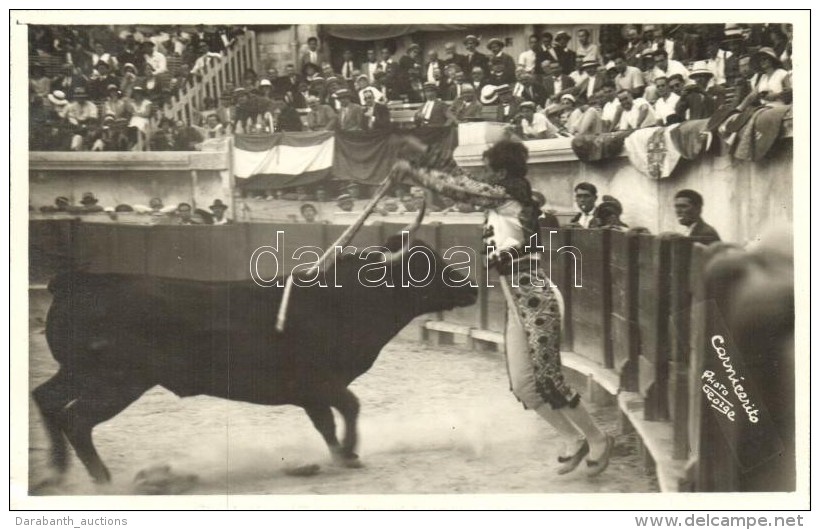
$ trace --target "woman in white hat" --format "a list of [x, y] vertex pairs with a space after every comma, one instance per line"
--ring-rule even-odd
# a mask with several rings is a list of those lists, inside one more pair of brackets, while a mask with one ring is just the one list
[[772, 48], [763, 46], [753, 57], [753, 66], [757, 73], [751, 78], [752, 93], [748, 96], [751, 100], [763, 105], [772, 106], [785, 105], [787, 94], [791, 89], [788, 73], [782, 66], [780, 59]]
[[546, 273], [539, 250], [539, 218], [541, 211], [526, 177], [528, 150], [521, 142], [502, 140], [483, 153], [486, 171], [481, 180], [465, 173], [453, 175], [399, 161], [394, 167], [398, 177], [407, 177], [435, 193], [449, 197], [457, 202], [468, 202], [486, 209], [482, 246], [486, 247], [488, 264], [499, 272], [499, 282], [507, 303], [507, 322], [505, 334], [505, 351], [511, 390], [526, 409], [533, 410], [557, 431], [564, 443], [558, 462], [557, 474], [566, 474], [577, 468], [586, 457], [587, 476], [599, 475], [608, 465], [615, 440], [599, 428], [582, 403], [580, 394], [567, 382], [563, 375], [560, 354], [563, 301], [561, 294]]

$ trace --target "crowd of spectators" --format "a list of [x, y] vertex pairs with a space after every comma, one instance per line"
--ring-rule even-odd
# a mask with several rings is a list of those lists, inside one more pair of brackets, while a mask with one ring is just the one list
[[[317, 37], [310, 37], [298, 63], [269, 68], [262, 75], [250, 69], [226, 85], [219, 99], [208, 97], [191, 123], [167, 118], [162, 109], [170, 97], [188, 85], [195, 84], [208, 67], [218, 63], [244, 28], [199, 26], [189, 33], [178, 27], [155, 27], [156, 34], [144, 34], [135, 27], [115, 33], [109, 26], [33, 26], [30, 31], [30, 105], [32, 150], [192, 150], [203, 140], [231, 134], [311, 130], [378, 130], [393, 127], [389, 103], [415, 104], [414, 124], [421, 126], [447, 126], [463, 121], [490, 119], [508, 124], [525, 140], [628, 130], [708, 117], [723, 106], [781, 105], [791, 102], [791, 27], [777, 24], [729, 25], [625, 26], [619, 29], [623, 39], [592, 42], [589, 29], [577, 29], [575, 50], [567, 45], [572, 39], [567, 32], [533, 34], [529, 38], [529, 49], [514, 58], [501, 38], [490, 38], [483, 53], [480, 38], [470, 34], [463, 38], [464, 53], [459, 53], [455, 42], [424, 52], [419, 44], [411, 44], [400, 58], [386, 48], [368, 50], [363, 61], [344, 49], [340, 64], [324, 62]], [[37, 58], [54, 57], [62, 64], [59, 75], [49, 76]], [[483, 111], [491, 104], [496, 112]]]

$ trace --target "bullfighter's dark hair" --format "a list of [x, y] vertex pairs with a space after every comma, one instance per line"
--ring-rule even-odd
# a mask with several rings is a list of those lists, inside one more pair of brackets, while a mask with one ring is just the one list
[[689, 189], [685, 189], [677, 192], [674, 197], [675, 199], [680, 198], [685, 198], [690, 200], [694, 205], [698, 207], [702, 207], [704, 202], [702, 196], [697, 192], [693, 190]]
[[511, 140], [501, 140], [485, 151], [483, 156], [492, 171], [506, 170], [506, 177], [496, 183], [504, 188], [511, 197], [521, 204], [522, 208], [519, 218], [523, 226], [529, 228], [531, 232], [538, 233], [538, 219], [541, 214], [539, 206], [534, 199], [530, 183], [526, 178], [527, 171], [528, 149], [523, 143]]
[[587, 191], [593, 195], [597, 197], [597, 188], [593, 184], [586, 182], [581, 182], [575, 186], [573, 191], [582, 190]]

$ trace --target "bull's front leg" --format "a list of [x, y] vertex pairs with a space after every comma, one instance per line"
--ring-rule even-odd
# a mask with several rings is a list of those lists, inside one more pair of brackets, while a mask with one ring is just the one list
[[345, 424], [345, 430], [344, 435], [337, 460], [347, 467], [356, 468], [361, 467], [361, 463], [358, 456], [355, 452], [358, 441], [357, 424], [360, 407], [358, 399], [349, 389], [343, 388], [335, 395], [331, 405], [337, 409], [343, 417]]

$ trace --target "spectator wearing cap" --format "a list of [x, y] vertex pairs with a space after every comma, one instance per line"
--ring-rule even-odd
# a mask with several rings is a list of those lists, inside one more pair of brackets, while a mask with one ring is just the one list
[[547, 100], [555, 102], [559, 101], [561, 96], [573, 91], [576, 84], [569, 75], [563, 74], [560, 64], [554, 60], [545, 60], [543, 66], [545, 73], [541, 83], [545, 90], [545, 95]]
[[524, 101], [519, 106], [519, 113], [515, 119], [515, 132], [521, 139], [528, 140], [554, 138], [558, 136], [558, 130], [556, 126], [549, 122], [544, 114], [540, 113], [536, 113], [536, 104], [531, 101]]
[[496, 88], [495, 95], [498, 104], [497, 108], [496, 121], [503, 123], [512, 123], [519, 113], [519, 109], [522, 99], [513, 96], [511, 87], [505, 84]]
[[214, 225], [223, 225], [232, 223], [232, 221], [224, 216], [228, 209], [228, 206], [223, 203], [220, 199], [215, 199], [209, 207], [212, 213]]
[[653, 82], [656, 77], [664, 76], [668, 77], [675, 74], [678, 74], [682, 76], [685, 82], [688, 81], [689, 73], [688, 69], [683, 64], [676, 60], [669, 59], [667, 51], [663, 49], [653, 51], [653, 55], [655, 66], [652, 72], [652, 78]]
[[596, 213], [597, 189], [593, 184], [586, 182], [581, 182], [574, 187], [574, 198], [579, 211], [570, 221], [571, 226], [586, 228], [590, 228], [590, 225], [594, 218]]
[[591, 42], [591, 37], [589, 29], [582, 28], [577, 31], [578, 43], [576, 51], [575, 50], [576, 56], [581, 56], [583, 61], [593, 60], [603, 64], [603, 57], [600, 51], [598, 44]]
[[641, 97], [644, 91], [645, 85], [643, 74], [640, 69], [634, 66], [630, 66], [623, 54], [618, 54], [613, 61], [616, 74], [614, 80], [618, 90], [627, 90], [631, 92], [634, 98]]
[[617, 129], [621, 131], [628, 131], [655, 126], [657, 122], [653, 107], [643, 98], [633, 98], [631, 92], [627, 90], [620, 90], [617, 95], [622, 108], [621, 117]]
[[465, 84], [462, 87], [461, 95], [452, 103], [451, 110], [457, 121], [462, 122], [480, 119], [482, 115], [482, 105], [476, 96], [476, 92], [472, 86], [473, 85]]
[[367, 130], [387, 130], [391, 128], [390, 113], [386, 104], [377, 101], [373, 88], [364, 89], [364, 103], [363, 107], [364, 113], [364, 128]]
[[340, 211], [346, 212], [350, 212], [354, 210], [355, 205], [355, 201], [353, 197], [349, 194], [345, 193], [346, 194], [339, 195], [336, 200], [337, 206]]
[[131, 63], [125, 63], [122, 68], [122, 76], [119, 85], [121, 95], [126, 98], [131, 98], [133, 94], [133, 87], [140, 85], [140, 78], [138, 77], [135, 65]]
[[109, 84], [107, 87], [106, 98], [103, 103], [102, 110], [104, 116], [109, 115], [113, 116], [117, 120], [128, 118], [128, 102], [121, 97], [121, 94], [116, 84]]
[[596, 61], [584, 61], [583, 68], [587, 77], [573, 89], [573, 94], [578, 101], [585, 103], [591, 101], [595, 93], [600, 91], [607, 79], [606, 73], [598, 71], [601, 64]]
[[791, 87], [788, 72], [782, 68], [782, 62], [773, 49], [769, 47], [764, 47], [752, 56], [751, 65], [755, 73], [750, 82], [752, 90], [748, 100], [757, 104], [771, 106], [781, 106], [791, 101]]
[[307, 66], [312, 65], [318, 72], [321, 61], [318, 47], [319, 43], [317, 37], [312, 36], [307, 39], [307, 49], [301, 54], [300, 61], [300, 68], [304, 75], [307, 75]]
[[83, 193], [79, 207], [69, 208], [75, 212], [73, 213], [96, 213], [104, 211], [103, 207], [97, 204], [99, 202], [92, 192], [88, 191]]
[[[478, 51], [479, 39], [474, 35], [467, 35], [463, 42], [466, 49], [465, 60], [466, 64], [465, 71], [469, 70], [471, 72], [477, 67], [482, 69], [485, 76], [489, 73], [489, 58], [484, 54]], [[478, 87], [476, 90], [479, 91]]]
[[515, 60], [508, 54], [504, 52], [505, 42], [498, 38], [493, 38], [488, 41], [487, 47], [491, 52], [490, 61], [492, 66], [495, 70], [495, 66], [500, 64], [502, 67], [500, 71], [501, 75], [494, 75], [491, 80], [506, 84], [512, 84], [516, 81], [515, 76], [516, 67]]
[[159, 75], [168, 72], [167, 61], [166, 57], [156, 49], [155, 44], [150, 41], [143, 42], [144, 60], [146, 64], [150, 65], [153, 71], [154, 75]]
[[338, 113], [335, 128], [338, 131], [355, 131], [362, 130], [364, 119], [364, 113], [362, 107], [358, 104], [351, 102], [351, 92], [347, 89], [340, 89], [335, 94], [339, 104]]
[[680, 121], [676, 108], [681, 98], [669, 89], [668, 80], [666, 77], [656, 77], [655, 82], [658, 97], [653, 106], [654, 111], [657, 121], [657, 125], [669, 125]]
[[405, 79], [409, 77], [409, 70], [412, 68], [417, 69], [422, 76], [422, 78], [426, 78], [426, 70], [422, 67], [421, 48], [417, 43], [411, 43], [407, 49], [407, 54], [401, 57], [398, 64], [400, 75]]
[[321, 103], [320, 99], [316, 96], [311, 95], [307, 97], [307, 102], [309, 111], [306, 116], [307, 128], [312, 131], [324, 131], [331, 130], [335, 127], [336, 121], [336, 113], [329, 105]]
[[576, 53], [574, 50], [567, 48], [568, 44], [571, 39], [570, 35], [564, 31], [559, 31], [554, 38], [553, 46], [558, 61], [561, 65], [563, 73], [567, 75], [575, 68], [575, 61]]
[[423, 83], [425, 101], [421, 108], [415, 113], [414, 120], [417, 125], [422, 126], [448, 126], [454, 124], [456, 120], [448, 105], [438, 98], [438, 86], [434, 83]]
[[703, 197], [698, 192], [688, 189], [677, 191], [674, 198], [674, 208], [679, 224], [685, 227], [685, 235], [699, 242], [707, 245], [721, 240], [719, 235], [716, 230], [702, 219], [702, 209], [704, 204]]
[[272, 100], [273, 93], [274, 89], [270, 80], [265, 78], [260, 81], [257, 90], [256, 90], [258, 97], [263, 98], [268, 100]]
[[701, 62], [695, 64], [688, 83], [685, 84], [680, 99], [676, 105], [676, 114], [681, 121], [686, 120], [705, 119], [711, 117], [716, 109], [716, 100], [713, 94], [709, 92], [708, 85], [709, 81], [713, 78], [712, 72]]

